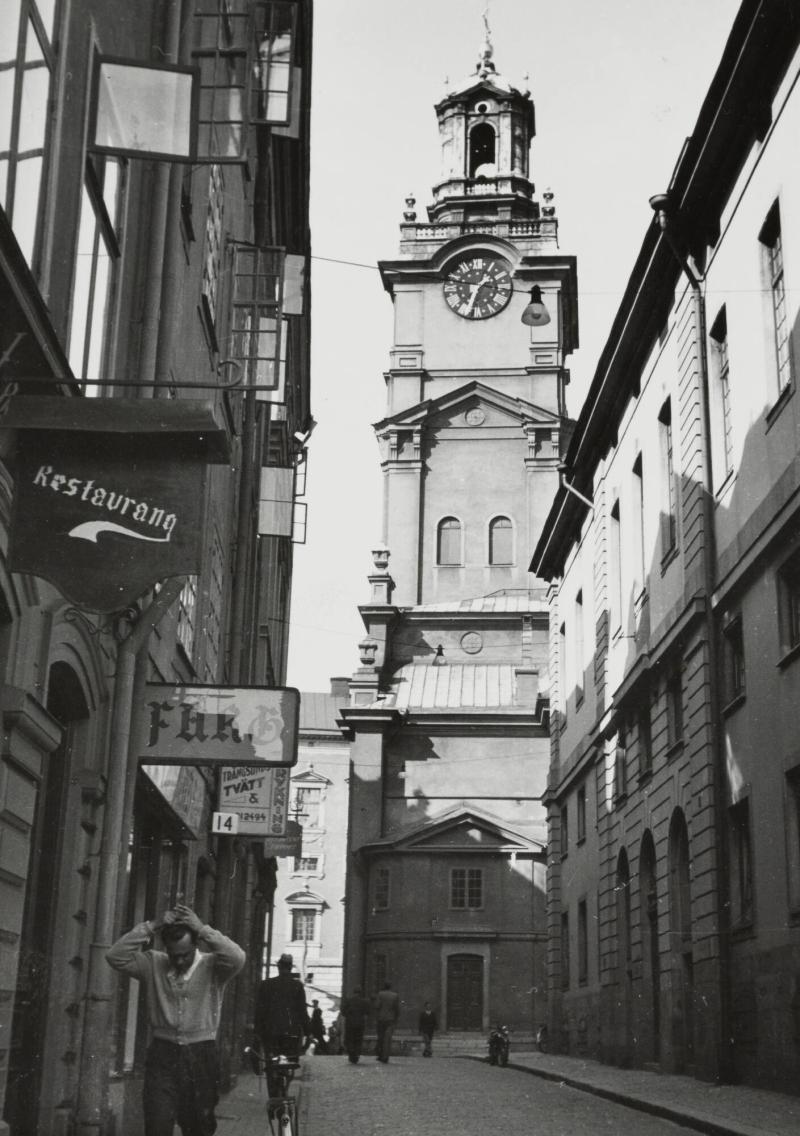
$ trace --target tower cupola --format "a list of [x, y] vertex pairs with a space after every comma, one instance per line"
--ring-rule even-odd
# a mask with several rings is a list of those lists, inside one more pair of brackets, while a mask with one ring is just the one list
[[539, 218], [539, 206], [533, 199], [534, 185], [530, 179], [529, 150], [535, 131], [534, 106], [528, 91], [518, 89], [499, 73], [493, 60], [493, 49], [487, 24], [486, 33], [474, 72], [463, 81], [454, 85], [436, 107], [442, 150], [442, 180], [433, 188], [434, 200], [428, 210], [430, 222], [468, 221]]

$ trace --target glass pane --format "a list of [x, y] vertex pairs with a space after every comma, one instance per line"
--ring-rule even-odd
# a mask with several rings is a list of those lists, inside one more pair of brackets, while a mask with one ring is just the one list
[[[95, 217], [85, 188], [82, 195], [75, 277], [74, 281], [68, 357], [72, 370], [76, 377], [84, 377], [84, 352], [86, 337], [93, 262], [92, 256], [95, 231]], [[91, 393], [93, 388], [88, 388], [86, 393]]]
[[30, 265], [32, 261], [38, 214], [39, 195], [42, 169], [42, 158], [38, 156], [18, 162], [16, 171], [15, 200], [12, 221], [12, 227], [23, 254]]
[[10, 147], [15, 71], [11, 69], [0, 71], [0, 151], [8, 151]]
[[100, 67], [95, 145], [119, 150], [171, 154], [180, 157], [188, 157], [190, 153], [191, 105], [192, 76], [188, 73], [165, 71], [159, 69], [103, 62]]
[[[98, 249], [95, 276], [95, 285], [90, 325], [88, 331], [90, 340], [87, 363], [87, 378], [102, 378], [101, 372], [102, 354], [105, 336], [110, 268], [110, 261], [108, 253], [102, 241], [98, 241]], [[87, 393], [100, 392], [98, 387], [89, 387]]]
[[22, 80], [23, 84], [19, 131], [18, 152], [23, 153], [27, 151], [43, 148], [45, 133], [50, 74], [45, 65], [24, 70]]
[[32, 20], [29, 19], [27, 27], [25, 46], [25, 63], [43, 62], [45, 58]]
[[9, 164], [7, 159], [0, 160], [0, 206], [5, 207], [8, 173], [8, 168]]
[[269, 93], [267, 112], [265, 116], [266, 121], [271, 122], [285, 122], [288, 117], [288, 96], [284, 94], [279, 94]]
[[111, 226], [116, 230], [118, 217], [120, 173], [120, 167], [117, 161], [110, 159], [105, 163], [105, 172], [103, 184], [103, 199]]
[[50, 43], [53, 40], [55, 0], [36, 0], [36, 5]]
[[20, 12], [20, 0], [4, 0], [3, 11], [3, 18], [0, 22], [0, 62], [13, 61], [17, 55]]

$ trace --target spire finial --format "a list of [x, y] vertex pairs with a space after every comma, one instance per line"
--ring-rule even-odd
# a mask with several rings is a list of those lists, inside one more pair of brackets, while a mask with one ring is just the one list
[[491, 34], [489, 20], [489, 0], [483, 10], [482, 15], [485, 31], [484, 41], [481, 46], [479, 59], [476, 71], [483, 78], [488, 74], [495, 71], [495, 67], [492, 61], [493, 53], [493, 46], [491, 40]]

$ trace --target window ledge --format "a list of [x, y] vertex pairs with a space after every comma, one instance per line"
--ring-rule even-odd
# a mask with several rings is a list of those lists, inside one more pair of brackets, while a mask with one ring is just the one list
[[583, 704], [585, 697], [584, 690], [579, 688], [576, 692], [575, 701], [575, 707], [577, 711]]
[[671, 761], [679, 755], [683, 751], [684, 745], [683, 739], [680, 739], [675, 742], [668, 748], [666, 756], [668, 762]]
[[722, 503], [721, 499], [725, 496], [727, 496], [727, 492], [735, 479], [734, 474], [735, 472], [733, 468], [727, 472], [720, 485], [715, 488], [715, 503], [718, 507]]
[[800, 926], [800, 908], [795, 907], [789, 911], [788, 920], [789, 925], [795, 927]]
[[752, 939], [756, 938], [756, 934], [755, 927], [752, 921], [748, 920], [747, 922], [741, 922], [736, 924], [731, 927], [731, 939], [736, 942]]
[[678, 544], [676, 542], [667, 549], [662, 557], [660, 566], [662, 577], [670, 565], [677, 557], [678, 553]]
[[778, 661], [777, 666], [779, 669], [783, 669], [787, 667], [796, 659], [800, 656], [800, 642], [799, 642], [788, 649]]
[[639, 786], [645, 785], [652, 780], [653, 774], [652, 768], [649, 768], [639, 774], [638, 781]]
[[579, 847], [580, 846], [586, 843], [586, 837], [587, 836], [583, 835], [577, 838], [576, 843]]
[[746, 693], [742, 691], [733, 696], [723, 707], [722, 710], [723, 716], [727, 717], [740, 707], [746, 700]]
[[765, 416], [766, 425], [765, 432], [769, 431], [774, 423], [780, 416], [784, 408], [793, 396], [794, 390], [794, 380], [790, 379], [786, 386], [782, 389], [771, 407], [766, 411]]

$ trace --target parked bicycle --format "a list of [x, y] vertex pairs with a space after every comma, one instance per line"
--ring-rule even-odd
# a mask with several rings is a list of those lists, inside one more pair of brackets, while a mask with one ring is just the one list
[[265, 1055], [251, 1047], [246, 1047], [245, 1052], [249, 1058], [254, 1071], [260, 1076], [266, 1073], [268, 1089], [267, 1107], [268, 1129], [270, 1136], [298, 1136], [298, 1125], [296, 1099], [290, 1092], [290, 1086], [300, 1063], [298, 1058], [292, 1055]]

